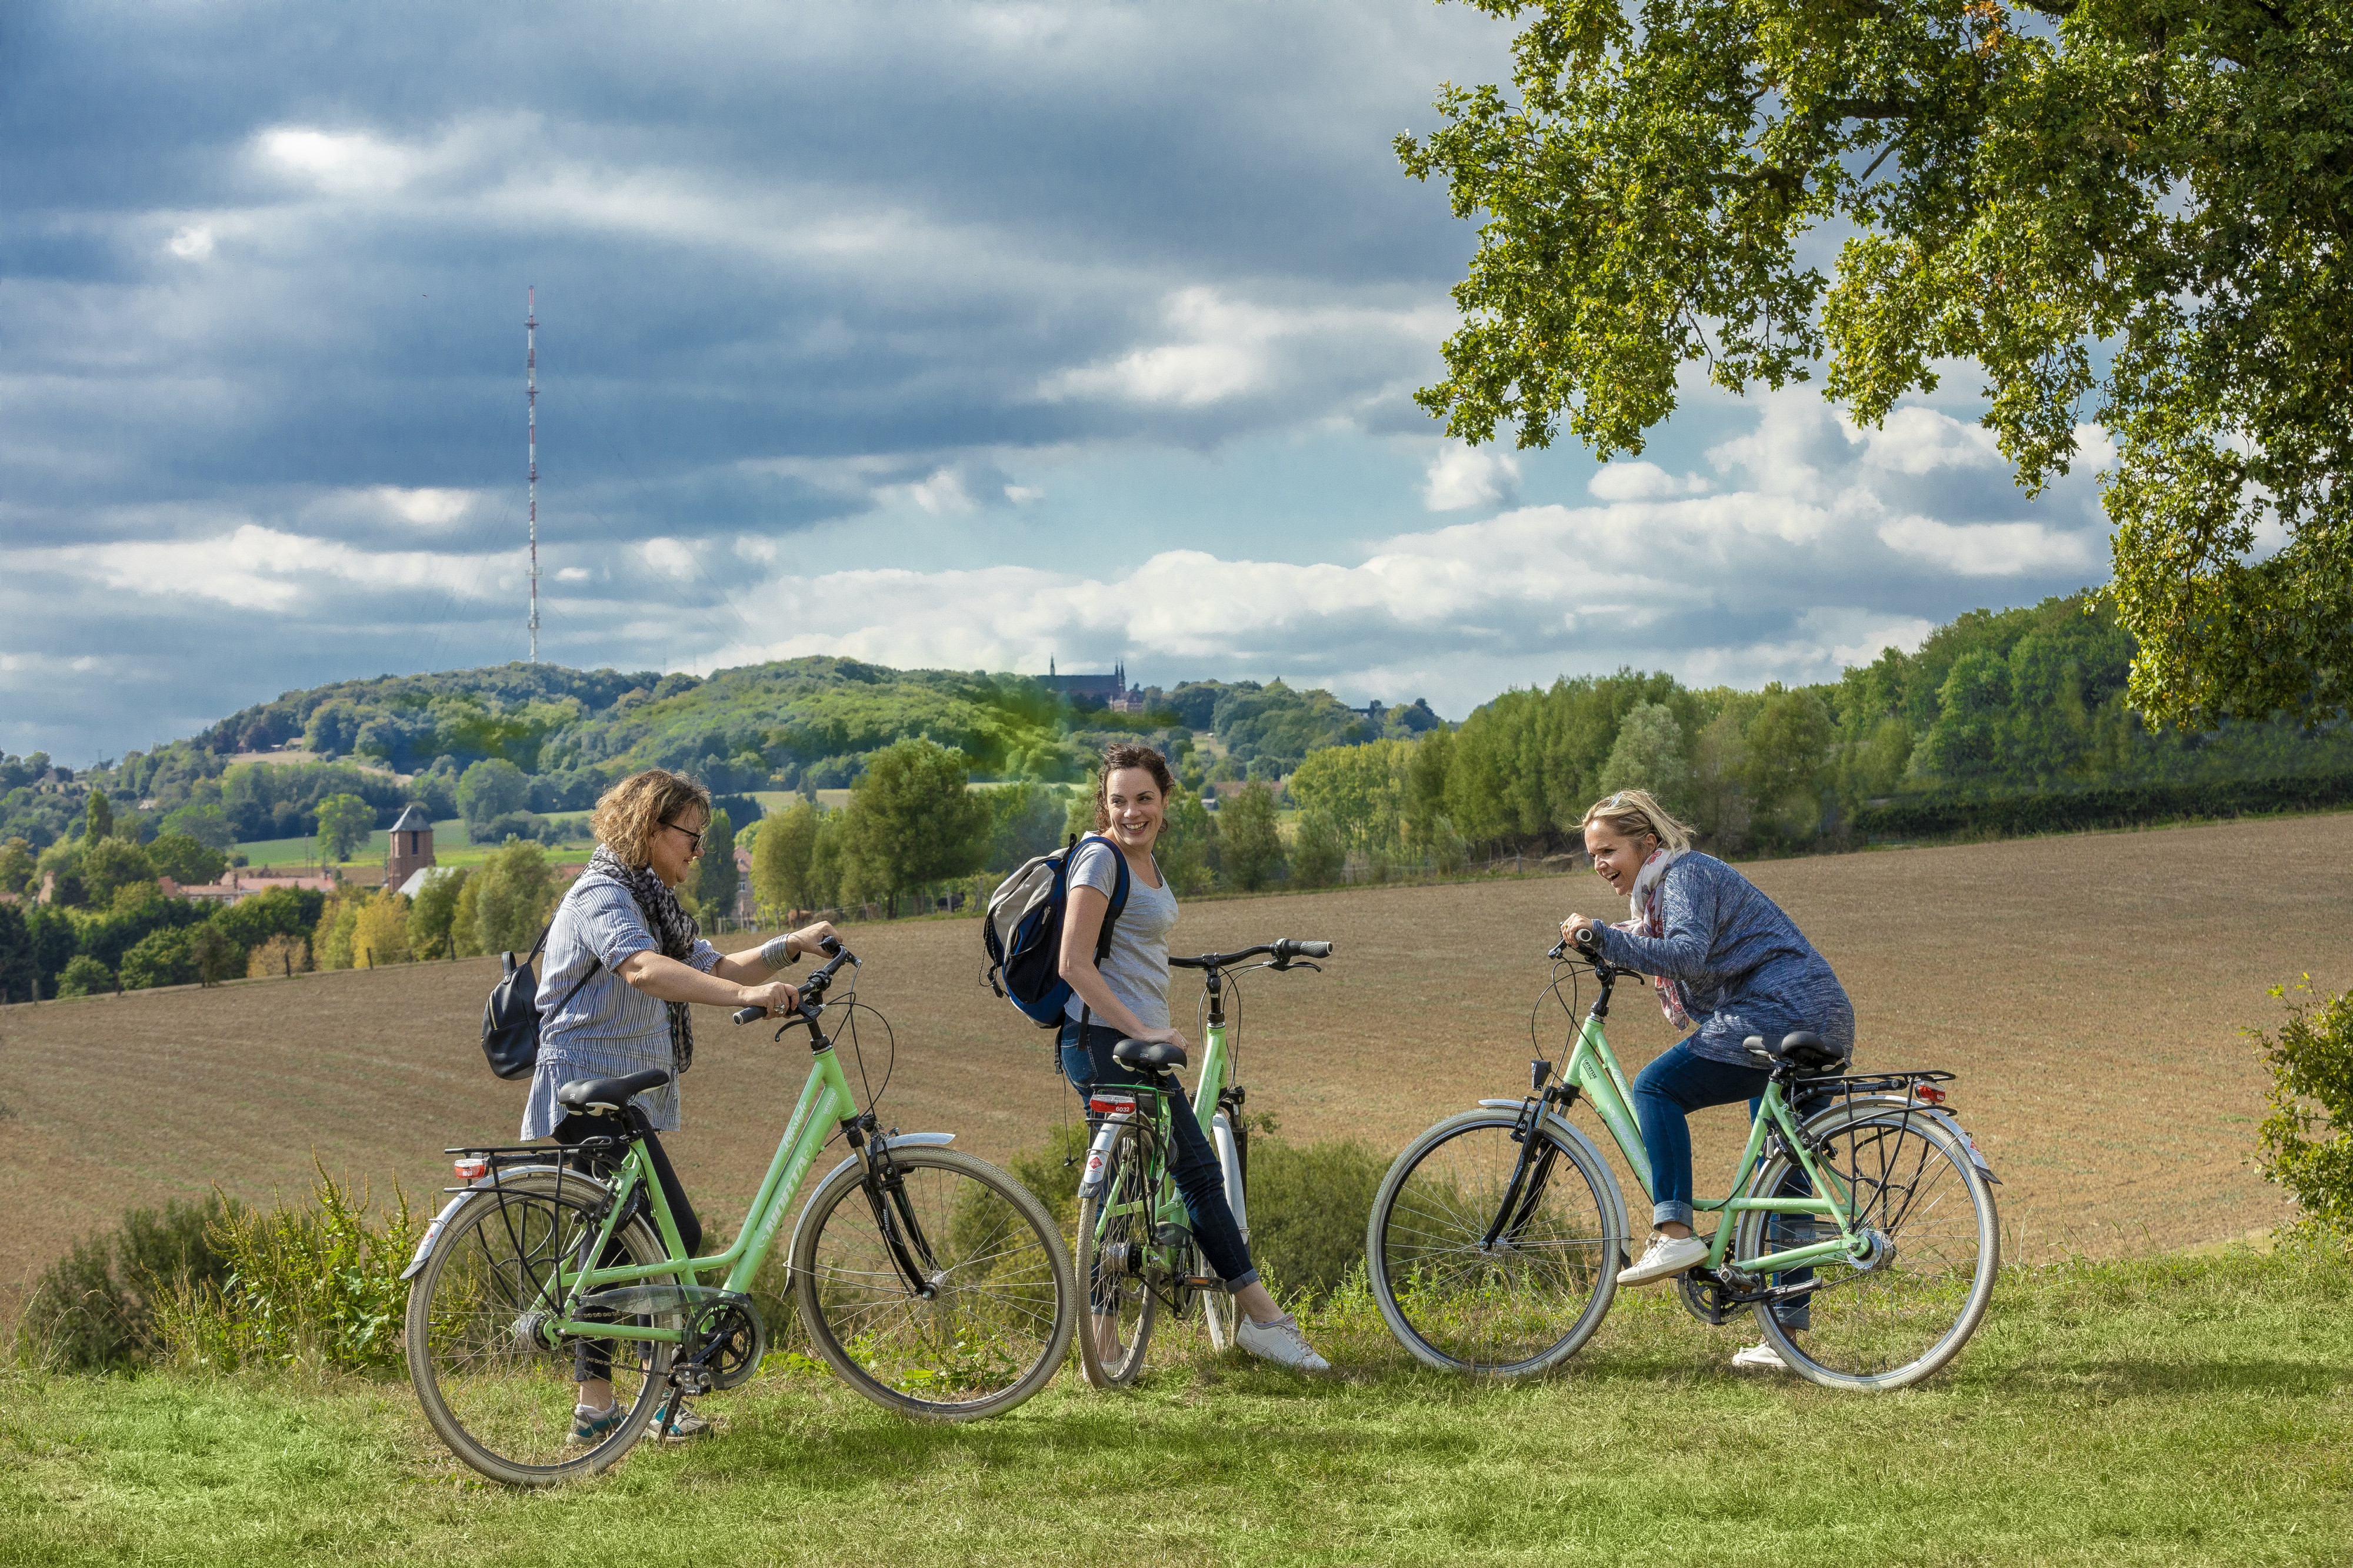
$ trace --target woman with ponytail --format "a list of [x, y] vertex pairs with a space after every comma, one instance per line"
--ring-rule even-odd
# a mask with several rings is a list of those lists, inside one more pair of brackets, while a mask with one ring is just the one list
[[[1646, 1067], [1634, 1080], [1634, 1108], [1652, 1166], [1653, 1236], [1644, 1257], [1619, 1276], [1621, 1283], [1639, 1286], [1672, 1279], [1705, 1259], [1708, 1244], [1693, 1235], [1693, 1171], [1687, 1112], [1746, 1100], [1755, 1116], [1769, 1076], [1746, 1052], [1745, 1039], [1811, 1030], [1833, 1049], [1851, 1057], [1855, 1032], [1852, 1005], [1834, 973], [1781, 909], [1733, 867], [1691, 848], [1689, 832], [1644, 791], [1626, 789], [1592, 805], [1583, 818], [1584, 843], [1598, 874], [1630, 902], [1630, 919], [1611, 925], [1575, 912], [1560, 927], [1566, 940], [1591, 930], [1603, 960], [1651, 977], [1669, 1024], [1689, 1034]], [[1736, 1366], [1777, 1369], [1783, 1364], [1768, 1344], [1736, 1354]], [[1784, 1325], [1803, 1329], [1803, 1300], [1781, 1310]]]

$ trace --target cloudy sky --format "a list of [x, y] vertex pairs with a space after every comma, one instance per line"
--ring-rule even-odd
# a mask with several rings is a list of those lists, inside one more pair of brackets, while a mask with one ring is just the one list
[[525, 654], [523, 303], [538, 289], [543, 658], [581, 666], [693, 669], [821, 651], [908, 665], [1082, 670], [1124, 658], [1134, 679], [1274, 677], [1464, 713], [1503, 688], [1635, 664], [1704, 683], [1822, 679], [1969, 606], [2026, 602], [2106, 576], [2091, 464], [2036, 503], [2021, 498], [1979, 429], [1967, 369], [1872, 432], [1849, 427], [1810, 389], [1738, 400], [1696, 387], [1639, 460], [1452, 446], [1409, 400], [1439, 370], [1472, 232], [1395, 165], [1393, 134], [1431, 127], [1438, 82], [1501, 79], [1509, 31], [1468, 8], [1403, 0], [1289, 4], [411, 5], [16, 3], [0, 18], [0, 747], [82, 763], [183, 734], [242, 704], [336, 678], [491, 664]]

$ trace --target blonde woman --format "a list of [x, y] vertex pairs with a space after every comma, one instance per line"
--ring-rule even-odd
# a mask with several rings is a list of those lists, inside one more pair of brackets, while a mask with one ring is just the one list
[[[569, 1081], [660, 1068], [672, 1072], [671, 1081], [634, 1100], [652, 1129], [667, 1132], [680, 1127], [678, 1075], [688, 1068], [694, 1050], [690, 1005], [733, 1009], [755, 1005], [776, 1016], [799, 1005], [797, 989], [770, 977], [835, 933], [824, 921], [729, 955], [704, 941], [673, 893], [698, 858], [711, 810], [708, 790], [686, 776], [654, 768], [621, 779], [598, 800], [592, 823], [599, 843], [586, 869], [564, 897], [547, 935], [539, 994], [565, 999], [542, 1018], [539, 1050], [521, 1131], [525, 1140], [551, 1137], [568, 1146], [607, 1128], [603, 1119], [568, 1112], [556, 1102], [556, 1091]], [[571, 1441], [588, 1447], [601, 1441], [622, 1416], [612, 1394], [606, 1342], [581, 1341], [575, 1356], [577, 1399]], [[658, 1136], [647, 1136], [644, 1144], [690, 1255], [700, 1247], [702, 1229]], [[708, 1424], [683, 1409], [670, 1428], [673, 1437], [698, 1435]]]
[[[1567, 940], [1590, 929], [1606, 961], [1651, 977], [1669, 1023], [1691, 1033], [1647, 1066], [1634, 1081], [1634, 1108], [1652, 1166], [1653, 1236], [1645, 1256], [1620, 1276], [1621, 1284], [1644, 1285], [1673, 1278], [1705, 1259], [1708, 1244], [1693, 1235], [1693, 1168], [1687, 1114], [1695, 1109], [1747, 1100], [1754, 1117], [1769, 1076], [1745, 1050], [1746, 1037], [1811, 1030], [1833, 1049], [1851, 1057], [1855, 1029], [1851, 1004], [1833, 971], [1779, 907], [1734, 868], [1691, 848], [1689, 832], [1644, 791], [1627, 789], [1592, 805], [1582, 819], [1586, 847], [1598, 874], [1630, 902], [1631, 919], [1611, 925], [1575, 912], [1560, 927]], [[1746, 1368], [1780, 1368], [1783, 1364], [1768, 1344], [1739, 1352], [1734, 1363]], [[1803, 1329], [1805, 1306], [1782, 1308], [1784, 1325]]]

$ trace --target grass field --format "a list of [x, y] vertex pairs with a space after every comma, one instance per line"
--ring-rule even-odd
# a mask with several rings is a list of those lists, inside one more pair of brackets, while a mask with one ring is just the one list
[[[2154, 1252], [2243, 1236], [2278, 1223], [2285, 1205], [2248, 1163], [2263, 1079], [2241, 1027], [2277, 1022], [2266, 987], [2306, 971], [2330, 989], [2353, 984], [2343, 921], [2353, 902], [2353, 815], [1757, 863], [1748, 869], [1829, 955], [1857, 1005], [1862, 1066], [1947, 1068], [1960, 1073], [1956, 1104], [1998, 1170], [2008, 1255], [2020, 1259]], [[244, 1196], [307, 1194], [313, 1153], [339, 1174], [428, 1195], [448, 1181], [442, 1147], [514, 1135], [522, 1090], [489, 1076], [475, 1042], [495, 960], [470, 960], [0, 1008], [0, 1321], [47, 1261], [131, 1205], [223, 1188]], [[1525, 1087], [1529, 1016], [1556, 921], [1571, 909], [1614, 913], [1605, 888], [1582, 876], [1207, 901], [1188, 908], [1173, 941], [1184, 952], [1297, 935], [1340, 943], [1327, 972], [1245, 980], [1240, 1062], [1253, 1111], [1272, 1112], [1293, 1142], [1346, 1134], [1390, 1151], [1442, 1113]], [[938, 920], [850, 927], [865, 965], [861, 994], [896, 1026], [898, 1058], [881, 1110], [887, 1124], [957, 1131], [960, 1146], [996, 1159], [1031, 1144], [1072, 1106], [1051, 1065], [1049, 1039], [985, 990], [975, 922]], [[674, 1154], [699, 1208], [732, 1224], [748, 1202], [806, 1072], [806, 1054], [704, 1012]], [[1611, 1018], [1611, 1037], [1632, 1068], [1671, 1040], [1654, 1005], [1630, 991]], [[1696, 1117], [1702, 1190], [1720, 1189], [1741, 1128], [1735, 1110]], [[872, 1082], [882, 1083], [881, 1042], [869, 1036]]]
[[824, 1375], [772, 1369], [741, 1391], [703, 1401], [720, 1432], [683, 1449], [640, 1448], [606, 1477], [554, 1493], [509, 1493], [476, 1480], [431, 1439], [404, 1384], [276, 1378], [47, 1379], [0, 1371], [0, 1563], [858, 1563], [1909, 1564], [2342, 1564], [2353, 1489], [2353, 1274], [2344, 1252], [2285, 1248], [2009, 1271], [1985, 1327], [1953, 1370], [1915, 1391], [1858, 1397], [1728, 1370], [1740, 1328], [1704, 1329], [1655, 1292], [1630, 1293], [1566, 1371], [1528, 1385], [1481, 1386], [1414, 1367], [1360, 1305], [1315, 1326], [1340, 1374], [1303, 1380], [1170, 1337], [1134, 1394], [1095, 1394], [1071, 1372], [1008, 1416], [961, 1427], [915, 1426], [869, 1405]]
[[[248, 866], [259, 868], [312, 867], [318, 863], [319, 850], [315, 838], [297, 837], [237, 844], [235, 848], [247, 856]], [[470, 866], [483, 863], [499, 846], [470, 844], [462, 818], [434, 823], [436, 863], [442, 866]], [[351, 858], [350, 865], [381, 864], [389, 853], [389, 830], [377, 830]], [[572, 855], [583, 859], [594, 847], [592, 840], [584, 839], [577, 844], [550, 849], [558, 858]]]

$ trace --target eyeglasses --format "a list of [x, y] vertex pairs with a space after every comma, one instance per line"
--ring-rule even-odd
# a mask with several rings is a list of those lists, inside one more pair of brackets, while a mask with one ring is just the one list
[[687, 836], [691, 839], [690, 857], [699, 854], [704, 834], [700, 831], [687, 829], [673, 822], [665, 821], [664, 826]]

